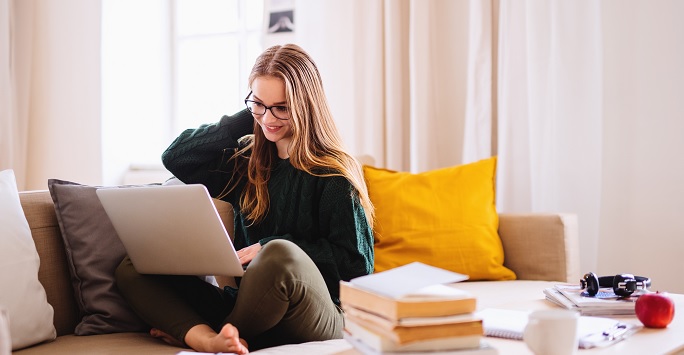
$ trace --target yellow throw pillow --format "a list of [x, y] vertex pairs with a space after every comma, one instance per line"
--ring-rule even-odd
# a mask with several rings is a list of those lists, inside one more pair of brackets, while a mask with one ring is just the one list
[[370, 197], [376, 208], [375, 237], [375, 272], [380, 272], [416, 261], [467, 275], [472, 280], [515, 280], [514, 272], [503, 266], [504, 257], [502, 244], [498, 232], [498, 216], [495, 206], [495, 184], [496, 156], [473, 163], [415, 174], [363, 166]]

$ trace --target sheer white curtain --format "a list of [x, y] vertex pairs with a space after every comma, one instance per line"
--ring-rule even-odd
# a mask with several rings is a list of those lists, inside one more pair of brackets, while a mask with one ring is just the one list
[[29, 118], [29, 97], [31, 77], [32, 49], [32, 24], [34, 0], [0, 0], [0, 171], [9, 168], [14, 169], [18, 187], [21, 191], [24, 187], [26, 182]]
[[467, 163], [490, 157], [497, 154], [497, 102], [496, 98], [497, 82], [497, 68], [498, 42], [499, 0], [478, 0], [469, 2], [469, 24], [467, 80], [467, 89], [463, 162]]
[[87, 0], [42, 1], [34, 0], [0, 0], [5, 10], [0, 23], [0, 72], [0, 101], [0, 168], [14, 168], [20, 189], [33, 190], [46, 189], [48, 178], [59, 178], [93, 184], [101, 183], [102, 169], [100, 115], [100, 2]]
[[497, 208], [504, 212], [568, 212], [578, 214], [580, 233], [581, 264], [584, 270], [595, 270], [599, 227], [602, 168], [602, 121], [603, 99], [601, 9], [599, 1], [541, 1], [505, 0], [500, 3], [498, 78], [498, 165]]
[[684, 294], [684, 284], [681, 277], [681, 259], [684, 252], [684, 203], [684, 165], [682, 161], [684, 122], [684, 107], [682, 103], [682, 84], [684, 80], [684, 22], [680, 19], [684, 9], [684, 2], [677, 0], [664, 0], [653, 2], [634, 0], [602, 0], [604, 37], [604, 157], [599, 256], [597, 270], [604, 275], [628, 272], [651, 277], [654, 289]]
[[[301, 0], [297, 2], [297, 41], [313, 56], [320, 68], [331, 105], [346, 143], [354, 154], [373, 156], [376, 165], [398, 170], [418, 172], [462, 163], [465, 155], [470, 160], [491, 156], [491, 34], [492, 0], [453, 1], [447, 0], [389, 0], [329, 2]], [[468, 142], [479, 147], [465, 152], [466, 130], [475, 134], [468, 136]]]
[[473, 161], [493, 155], [499, 155], [497, 198], [498, 209], [504, 212], [566, 212], [579, 214], [582, 268], [592, 269], [596, 264], [600, 208], [602, 124], [601, 4], [591, 1], [574, 2], [509, 0], [431, 1], [368, 1], [324, 2], [300, 0], [297, 4], [298, 41], [313, 54], [321, 69], [333, 110], [347, 143], [355, 154], [370, 154], [377, 165], [397, 170], [418, 172]]

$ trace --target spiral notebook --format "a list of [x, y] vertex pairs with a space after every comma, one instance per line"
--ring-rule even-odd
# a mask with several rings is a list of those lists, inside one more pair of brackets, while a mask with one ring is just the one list
[[[587, 349], [597, 347], [604, 347], [618, 342], [632, 335], [642, 328], [643, 326], [621, 322], [615, 319], [602, 317], [580, 316], [578, 322], [579, 349]], [[523, 333], [528, 321], [528, 317], [531, 312], [526, 311], [488, 308], [477, 312], [475, 316], [482, 317], [485, 336], [521, 340], [523, 339]]]

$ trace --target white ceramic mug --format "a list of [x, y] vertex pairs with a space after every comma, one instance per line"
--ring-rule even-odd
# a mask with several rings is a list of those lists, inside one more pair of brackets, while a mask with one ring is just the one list
[[0, 306], [0, 355], [10, 355], [12, 351], [12, 345], [9, 326], [9, 316], [7, 311]]
[[558, 309], [551, 309], [547, 310], [541, 310], [533, 312], [529, 315], [529, 319], [524, 331], [523, 338], [525, 342], [532, 352], [536, 354], [553, 355], [571, 355], [576, 353], [578, 348], [578, 322], [579, 314], [574, 311]]

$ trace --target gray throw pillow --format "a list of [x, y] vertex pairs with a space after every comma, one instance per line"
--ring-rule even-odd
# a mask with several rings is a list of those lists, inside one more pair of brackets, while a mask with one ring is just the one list
[[75, 335], [88, 335], [125, 332], [147, 331], [149, 327], [135, 314], [120, 294], [115, 284], [114, 271], [126, 254], [125, 250], [95, 192], [98, 187], [85, 185], [51, 178], [47, 184], [54, 203], [57, 218], [65, 246], [74, 291], [81, 318], [74, 331]]

